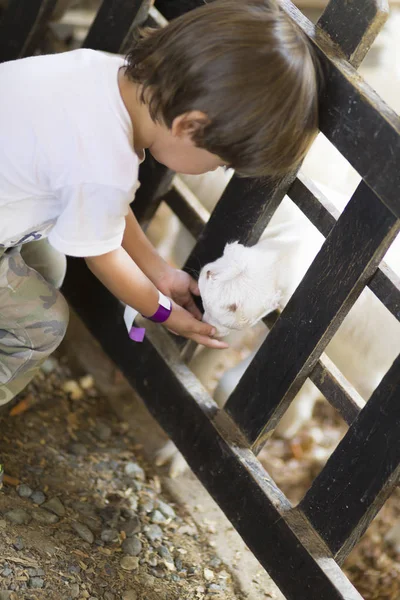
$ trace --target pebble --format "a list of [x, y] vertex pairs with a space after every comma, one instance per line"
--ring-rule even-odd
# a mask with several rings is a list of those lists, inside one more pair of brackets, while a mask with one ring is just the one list
[[54, 358], [50, 357], [43, 362], [40, 368], [45, 374], [49, 374], [51, 373], [57, 368], [58, 364], [56, 360]]
[[214, 577], [214, 572], [207, 568], [206, 567], [203, 571], [204, 579], [205, 577], [206, 581], [213, 581]]
[[106, 441], [111, 437], [112, 433], [112, 431], [110, 427], [104, 423], [98, 422], [100, 423], [97, 423], [93, 431], [94, 435], [101, 441], [105, 442]]
[[212, 583], [212, 584], [209, 585], [207, 589], [209, 593], [217, 593], [223, 590], [223, 587], [217, 584]]
[[2, 576], [7, 577], [13, 573], [12, 569], [8, 568], [4, 568], [2, 572]]
[[60, 517], [63, 517], [65, 514], [65, 508], [59, 498], [55, 497], [46, 502], [42, 505], [42, 508], [47, 510], [51, 512]]
[[27, 572], [30, 577], [41, 577], [45, 576], [45, 573], [43, 569], [39, 568], [29, 568], [28, 567]]
[[134, 479], [138, 479], [140, 481], [145, 481], [145, 474], [143, 469], [137, 464], [133, 462], [128, 462], [125, 466], [125, 474], [131, 476], [133, 476]]
[[214, 568], [217, 568], [221, 566], [222, 562], [220, 558], [216, 556], [210, 560], [209, 565]]
[[147, 564], [152, 567], [156, 567], [158, 564], [158, 560], [155, 554], [151, 554], [147, 560]]
[[181, 559], [177, 558], [175, 560], [175, 565], [178, 571], [181, 571], [183, 567], [183, 564]]
[[104, 595], [104, 600], [115, 600], [116, 597], [115, 596], [113, 593], [106, 591]]
[[165, 516], [158, 510], [154, 510], [150, 515], [150, 519], [152, 523], [159, 524], [161, 524], [166, 523], [167, 520]]
[[138, 569], [139, 564], [139, 560], [137, 557], [129, 556], [125, 556], [121, 561], [121, 566], [124, 570], [128, 571], [132, 571]]
[[87, 448], [82, 444], [78, 442], [79, 443], [74, 443], [69, 446], [69, 451], [70, 453], [75, 455], [76, 456], [85, 456], [89, 453], [88, 452]]
[[70, 525], [74, 530], [82, 539], [90, 544], [92, 544], [94, 540], [94, 536], [90, 529], [85, 525], [79, 522], [74, 522]]
[[171, 574], [171, 580], [174, 582], [178, 582], [180, 581], [180, 577], [176, 574], [175, 573]]
[[18, 525], [29, 524], [32, 519], [31, 515], [22, 509], [14, 509], [9, 511], [4, 514], [5, 519], [10, 522]]
[[13, 544], [14, 549], [18, 551], [24, 549], [25, 545], [23, 538], [20, 536], [18, 536]]
[[141, 531], [141, 524], [140, 519], [136, 516], [134, 516], [131, 518], [120, 527], [122, 531], [124, 531], [127, 536], [128, 537], [129, 537]]
[[90, 389], [94, 387], [94, 378], [90, 375], [85, 375], [79, 379], [79, 384], [82, 389], [86, 390]]
[[129, 498], [130, 508], [132, 511], [136, 512], [138, 508], [138, 498], [136, 494], [131, 494]]
[[142, 544], [140, 540], [136, 536], [132, 537], [131, 537], [124, 540], [121, 547], [125, 555], [126, 554], [132, 556], [138, 556], [142, 550]]
[[102, 541], [109, 543], [113, 543], [118, 541], [119, 539], [119, 535], [117, 530], [113, 529], [105, 529], [101, 532], [100, 536]]
[[151, 499], [145, 499], [140, 502], [140, 511], [145, 513], [149, 513], [153, 511], [154, 507], [154, 501]]
[[149, 541], [153, 542], [156, 541], [161, 540], [163, 536], [163, 533], [159, 525], [155, 524], [151, 524], [144, 527], [144, 533]]
[[59, 517], [56, 515], [45, 510], [41, 508], [36, 508], [32, 510], [32, 515], [33, 519], [40, 523], [45, 525], [49, 525], [57, 523], [59, 521]]
[[165, 577], [165, 572], [159, 567], [151, 569], [151, 573], [156, 577], [161, 579]]
[[110, 529], [115, 527], [120, 517], [121, 513], [120, 509], [112, 505], [107, 505], [98, 512], [103, 521], [108, 524]]
[[169, 550], [165, 546], [161, 545], [157, 550], [159, 554], [162, 558], [168, 562], [173, 562], [173, 559], [171, 555]]
[[122, 600], [136, 600], [138, 599], [137, 592], [134, 590], [128, 590], [124, 592], [122, 596]]
[[32, 577], [28, 582], [28, 587], [34, 589], [39, 589], [43, 588], [44, 584], [44, 580], [42, 578], [38, 577]]
[[18, 494], [21, 498], [28, 498], [32, 495], [33, 491], [32, 490], [29, 486], [25, 484], [20, 484], [16, 489], [16, 490]]
[[0, 520], [0, 529], [5, 529], [7, 526], [7, 524], [5, 520], [1, 519]]
[[171, 506], [164, 502], [160, 500], [158, 500], [157, 505], [157, 507], [165, 517], [173, 519], [176, 518], [176, 514], [174, 510]]
[[82, 389], [76, 381], [72, 380], [67, 380], [62, 386], [62, 390], [69, 395], [72, 400], [80, 400], [83, 396], [83, 391]]
[[46, 497], [42, 491], [34, 491], [31, 496], [30, 498], [32, 502], [38, 505], [42, 505], [46, 500]]

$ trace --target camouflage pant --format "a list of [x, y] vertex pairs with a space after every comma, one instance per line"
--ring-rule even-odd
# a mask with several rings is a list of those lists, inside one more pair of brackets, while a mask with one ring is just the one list
[[58, 290], [62, 283], [65, 274], [66, 264], [65, 256], [55, 250], [44, 239], [7, 250], [0, 248], [0, 405], [7, 403], [28, 384], [37, 372], [43, 362], [57, 347], [63, 339], [68, 321], [68, 305]]

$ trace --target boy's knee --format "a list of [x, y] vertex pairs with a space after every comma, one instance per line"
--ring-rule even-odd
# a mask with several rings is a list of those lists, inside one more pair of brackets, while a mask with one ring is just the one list
[[31, 325], [31, 328], [36, 331], [34, 336], [36, 340], [35, 349], [42, 353], [49, 355], [59, 346], [65, 335], [69, 319], [69, 310], [68, 305], [61, 293], [57, 292], [57, 300], [52, 306], [44, 310], [36, 322]]

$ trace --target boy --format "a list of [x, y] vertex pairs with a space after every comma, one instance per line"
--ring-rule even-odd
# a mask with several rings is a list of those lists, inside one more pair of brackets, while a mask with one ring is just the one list
[[166, 28], [143, 36], [128, 55], [125, 63], [122, 58], [84, 49], [57, 55], [36, 57], [0, 64], [0, 404], [5, 403], [25, 387], [48, 355], [58, 346], [66, 330], [68, 310], [59, 291], [65, 268], [65, 255], [84, 257], [90, 270], [123, 302], [179, 334], [213, 348], [227, 347], [223, 342], [213, 339], [214, 329], [203, 321], [190, 293], [198, 294], [197, 283], [186, 274], [167, 265], [158, 255], [141, 230], [129, 206], [137, 188], [138, 168], [147, 149], [155, 159], [177, 172], [199, 174], [227, 164], [248, 177], [277, 176], [299, 165], [315, 134], [317, 122], [317, 86], [314, 59], [308, 41], [272, 0], [217, 0], [171, 22]]

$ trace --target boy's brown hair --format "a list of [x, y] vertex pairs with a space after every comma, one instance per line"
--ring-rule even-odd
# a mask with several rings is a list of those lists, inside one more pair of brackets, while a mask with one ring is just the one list
[[170, 22], [165, 28], [144, 33], [127, 56], [126, 75], [133, 81], [141, 85], [141, 100], [147, 104], [153, 120], [162, 122], [170, 128], [175, 117], [193, 110], [203, 111], [208, 118], [193, 135], [193, 141], [199, 146], [219, 156], [239, 173], [248, 177], [278, 176], [296, 168], [308, 149], [316, 133], [318, 94], [317, 65], [313, 50], [307, 38], [280, 8], [275, 0], [215, 0]]

